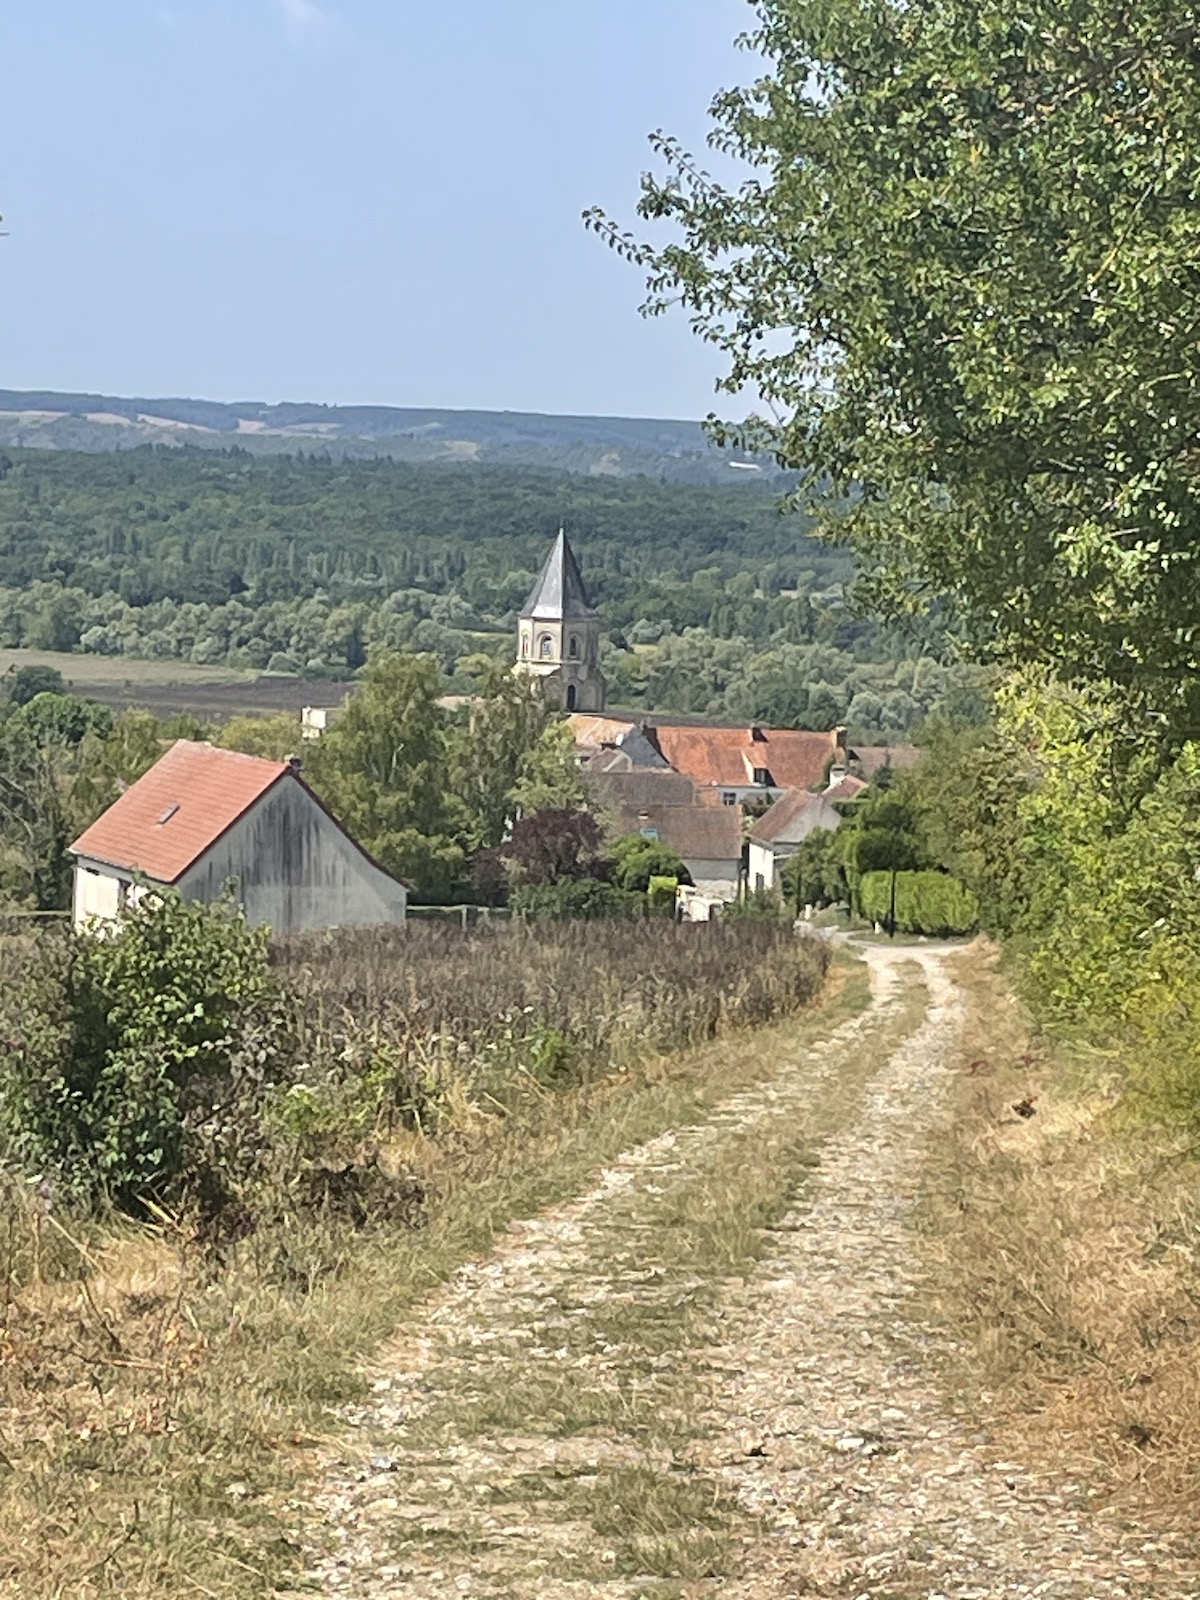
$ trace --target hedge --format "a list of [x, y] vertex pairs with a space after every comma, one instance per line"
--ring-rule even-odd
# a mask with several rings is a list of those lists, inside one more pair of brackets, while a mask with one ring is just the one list
[[[895, 874], [896, 900], [896, 928], [904, 932], [934, 935], [965, 934], [974, 930], [978, 924], [979, 902], [975, 892], [950, 875], [932, 871], [906, 871]], [[864, 874], [859, 885], [859, 901], [862, 915], [870, 921], [886, 923], [890, 914], [892, 874], [886, 870]]]

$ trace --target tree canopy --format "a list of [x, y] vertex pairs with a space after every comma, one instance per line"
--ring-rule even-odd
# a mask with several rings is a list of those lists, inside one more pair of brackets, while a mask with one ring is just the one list
[[917, 612], [946, 596], [975, 645], [1009, 659], [1051, 659], [1075, 676], [1110, 679], [1145, 699], [1185, 733], [1200, 725], [1200, 617], [1196, 605], [1200, 472], [1197, 343], [1200, 332], [1200, 66], [1191, 11], [1163, 0], [1125, 7], [1110, 0], [1032, 0], [1016, 9], [997, 0], [760, 0], [749, 44], [761, 56], [760, 76], [714, 101], [712, 144], [752, 169], [738, 186], [719, 185], [670, 137], [654, 139], [667, 172], [644, 180], [641, 217], [674, 225], [667, 245], [643, 243], [593, 211], [588, 220], [647, 271], [651, 314], [681, 299], [696, 329], [727, 358], [726, 390], [756, 389], [777, 419], [740, 430], [808, 475], [803, 492], [827, 529], [855, 544], [866, 595], [889, 611]]

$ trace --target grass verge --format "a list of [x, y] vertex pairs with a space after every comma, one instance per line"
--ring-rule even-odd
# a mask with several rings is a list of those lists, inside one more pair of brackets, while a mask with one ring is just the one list
[[1132, 1123], [1124, 1112], [1118, 1057], [1074, 1052], [1042, 1041], [1005, 983], [993, 948], [981, 940], [955, 959], [969, 1018], [954, 1091], [952, 1132], [930, 1159], [932, 1199], [926, 1212], [937, 1310], [962, 1341], [963, 1360], [956, 1387], [962, 1401], [997, 1425], [1000, 1448], [1086, 1474], [1101, 1491], [1138, 1501], [1142, 1512], [1182, 1527], [1190, 1522], [1200, 1479], [1200, 1215], [1196, 1162], [1165, 1133]]

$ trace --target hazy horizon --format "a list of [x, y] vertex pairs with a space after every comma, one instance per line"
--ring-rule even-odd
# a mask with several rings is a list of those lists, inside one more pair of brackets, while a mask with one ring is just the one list
[[582, 228], [580, 211], [594, 203], [632, 224], [650, 129], [664, 127], [701, 150], [711, 96], [752, 69], [732, 40], [753, 18], [745, 0], [614, 0], [601, 12], [538, 1], [454, 0], [441, 8], [373, 0], [130, 0], [99, 10], [81, 0], [49, 0], [0, 19], [8, 86], [0, 112], [0, 303], [0, 387], [148, 397], [303, 403], [696, 421], [712, 408], [720, 358], [677, 318], [640, 319], [641, 278]]

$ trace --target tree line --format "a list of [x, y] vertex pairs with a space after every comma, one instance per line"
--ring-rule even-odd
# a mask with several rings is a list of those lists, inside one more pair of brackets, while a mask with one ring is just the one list
[[955, 677], [936, 618], [902, 635], [850, 610], [843, 599], [853, 566], [846, 553], [820, 542], [803, 514], [783, 515], [765, 490], [584, 478], [527, 469], [418, 467], [386, 461], [333, 462], [317, 457], [259, 459], [232, 452], [175, 451], [147, 448], [105, 456], [35, 451], [0, 454], [0, 646], [178, 660], [307, 676], [345, 678], [360, 670], [373, 650], [431, 653], [456, 690], [470, 688], [472, 657], [510, 658], [515, 618], [560, 522], [569, 527], [608, 630], [602, 664], [615, 703], [661, 711], [696, 712], [818, 727], [849, 721], [860, 738], [910, 730]]

